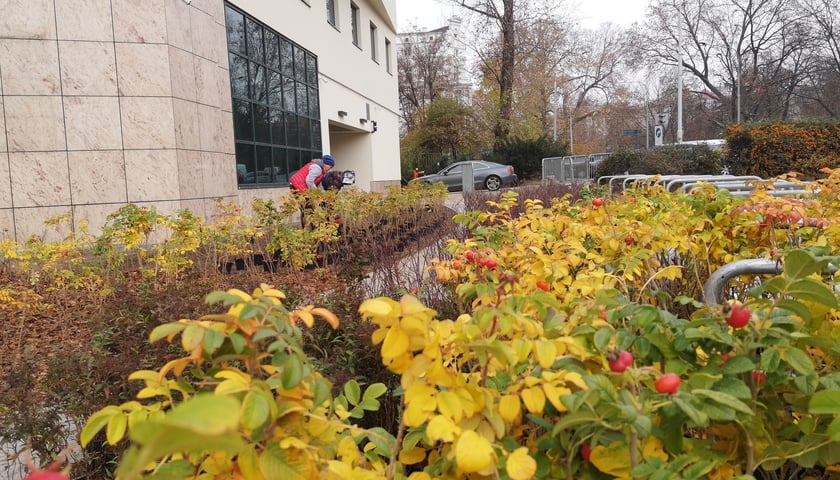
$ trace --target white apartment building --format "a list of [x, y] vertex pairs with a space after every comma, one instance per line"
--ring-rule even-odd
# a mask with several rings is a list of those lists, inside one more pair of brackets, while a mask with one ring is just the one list
[[330, 153], [336, 160], [336, 168], [356, 171], [356, 187], [377, 192], [400, 181], [396, 55], [396, 0], [0, 0], [0, 238], [23, 240], [34, 235], [50, 240], [66, 233], [43, 225], [46, 219], [71, 213], [74, 227], [86, 219], [94, 232], [105, 223], [106, 216], [126, 204], [153, 205], [160, 213], [171, 214], [185, 208], [207, 217], [218, 197], [247, 206], [255, 198], [277, 198], [288, 193], [288, 176], [309, 160]]

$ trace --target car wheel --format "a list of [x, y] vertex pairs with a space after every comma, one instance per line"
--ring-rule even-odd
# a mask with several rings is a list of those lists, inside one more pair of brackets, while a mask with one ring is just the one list
[[490, 175], [492, 176], [487, 177], [484, 184], [487, 190], [494, 191], [498, 190], [501, 186], [501, 181], [500, 177], [494, 175]]

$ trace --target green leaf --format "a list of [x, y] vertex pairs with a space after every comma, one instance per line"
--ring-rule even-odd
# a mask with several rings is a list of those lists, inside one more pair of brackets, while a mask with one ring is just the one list
[[828, 427], [825, 434], [829, 435], [830, 439], [835, 442], [840, 441], [840, 417], [835, 417]]
[[810, 311], [806, 305], [794, 300], [786, 298], [781, 298], [776, 301], [776, 306], [781, 309], [787, 310], [801, 318], [806, 322], [810, 322], [812, 317]]
[[696, 396], [710, 399], [720, 404], [749, 415], [753, 415], [754, 412], [743, 402], [732, 395], [726, 393], [713, 390], [699, 389], [695, 389], [691, 391]]
[[742, 379], [738, 378], [726, 377], [717, 382], [713, 387], [714, 390], [726, 393], [740, 399], [747, 400], [751, 399], [752, 394], [750, 389]]
[[387, 392], [387, 386], [382, 383], [375, 383], [368, 386], [363, 395], [363, 399], [376, 399], [380, 397]]
[[697, 426], [707, 426], [709, 419], [707, 415], [699, 409], [695, 408], [687, 398], [680, 395], [676, 395], [672, 397], [673, 403], [679, 407], [689, 418]]
[[343, 390], [346, 398], [351, 405], [358, 405], [360, 401], [361, 397], [361, 391], [360, 386], [356, 380], [351, 380], [344, 384]]
[[812, 255], [805, 251], [801, 250], [795, 250], [790, 252], [785, 256], [783, 270], [785, 276], [794, 279], [799, 279], [804, 278], [814, 273], [821, 271], [823, 267], [823, 262], [818, 262]]
[[180, 332], [188, 326], [184, 323], [176, 322], [172, 322], [155, 327], [150, 334], [149, 338], [149, 342], [153, 343], [172, 334]]
[[722, 369], [723, 373], [731, 375], [734, 374], [738, 374], [751, 371], [755, 369], [755, 363], [748, 356], [742, 355], [738, 355], [728, 359]]
[[607, 327], [603, 327], [598, 330], [595, 334], [593, 338], [593, 343], [595, 347], [600, 351], [604, 351], [607, 346], [608, 345], [613, 334], [613, 330]]
[[381, 455], [390, 457], [391, 453], [396, 445], [396, 438], [383, 428], [379, 427], [375, 427], [367, 430], [367, 437], [376, 447], [379, 451]]
[[798, 373], [806, 376], [815, 374], [814, 365], [809, 355], [803, 351], [797, 348], [789, 348], [783, 351], [782, 356], [785, 361]]
[[204, 349], [207, 354], [212, 354], [222, 346], [225, 340], [225, 335], [217, 331], [209, 329], [205, 332], [204, 341]]
[[301, 359], [296, 355], [289, 355], [283, 365], [283, 370], [281, 378], [283, 387], [288, 390], [289, 390], [297, 386], [302, 381], [303, 375], [303, 365]]
[[[191, 431], [196, 435], [205, 435], [209, 436], [231, 432], [236, 430], [239, 424], [239, 413], [240, 403], [236, 398], [225, 396], [219, 396], [208, 393], [203, 393], [190, 398], [179, 404], [169, 411], [163, 420], [166, 424], [185, 428]], [[146, 443], [145, 439], [131, 437], [141, 443]]]
[[836, 390], [823, 390], [813, 394], [809, 403], [809, 412], [815, 414], [840, 414], [840, 391]]
[[229, 338], [234, 351], [238, 354], [242, 353], [247, 343], [245, 337], [239, 333], [235, 332], [230, 334]]
[[106, 436], [107, 440], [110, 445], [115, 445], [121, 440], [122, 440], [126, 432], [127, 426], [127, 415], [123, 414], [110, 416], [106, 431]]
[[813, 302], [831, 308], [838, 308], [838, 304], [837, 299], [833, 291], [825, 284], [813, 278], [804, 278], [795, 281], [788, 287], [786, 293], [798, 299]]
[[247, 393], [241, 405], [242, 426], [249, 430], [255, 430], [267, 423], [269, 419], [270, 409], [269, 400], [264, 392], [259, 390], [253, 390]]
[[122, 411], [117, 406], [107, 406], [92, 415], [88, 420], [81, 433], [80, 434], [80, 443], [82, 447], [86, 447], [99, 431], [109, 423], [111, 417], [118, 415], [123, 415]]
[[778, 369], [781, 358], [779, 351], [775, 348], [767, 348], [762, 352], [761, 357], [760, 364], [761, 368], [767, 372], [774, 372]]
[[318, 477], [317, 472], [307, 460], [307, 456], [295, 455], [293, 457], [293, 452], [284, 450], [280, 448], [278, 443], [272, 441], [268, 446], [260, 455], [258, 461], [259, 468], [264, 478], [269, 479], [298, 480], [305, 480]]

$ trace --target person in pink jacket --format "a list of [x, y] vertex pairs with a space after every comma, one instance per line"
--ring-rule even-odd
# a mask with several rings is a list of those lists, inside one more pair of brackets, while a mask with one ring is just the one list
[[335, 166], [335, 162], [332, 156], [328, 154], [319, 159], [314, 159], [306, 164], [290, 178], [290, 188], [295, 191], [301, 192], [310, 188], [314, 188], [320, 185], [325, 173]]

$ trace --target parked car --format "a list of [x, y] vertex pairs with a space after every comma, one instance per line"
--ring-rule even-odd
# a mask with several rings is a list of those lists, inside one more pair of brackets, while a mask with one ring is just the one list
[[465, 164], [472, 164], [474, 179], [474, 186], [475, 190], [484, 189], [494, 191], [504, 186], [515, 186], [518, 182], [518, 177], [514, 171], [514, 167], [493, 162], [476, 160], [455, 163], [434, 174], [426, 175], [413, 179], [408, 183], [419, 182], [430, 183], [443, 182], [447, 187], [449, 191], [461, 191], [463, 186], [463, 173]]

